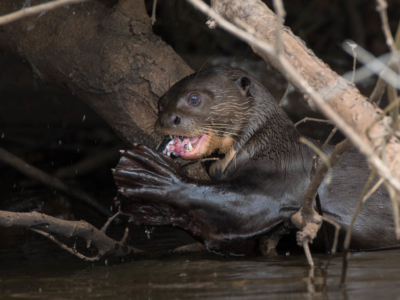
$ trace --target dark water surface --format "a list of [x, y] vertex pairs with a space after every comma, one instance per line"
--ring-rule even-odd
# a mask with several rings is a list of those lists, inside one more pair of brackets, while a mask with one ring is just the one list
[[[251, 258], [224, 258], [211, 253], [193, 253], [164, 255], [151, 259], [142, 259], [126, 262], [108, 258], [94, 264], [82, 261], [62, 250], [45, 238], [30, 233], [13, 238], [12, 242], [3, 238], [3, 245], [0, 250], [0, 299], [193, 299], [358, 299], [400, 299], [400, 250], [375, 252], [353, 253], [350, 260], [347, 283], [344, 288], [340, 288], [341, 257], [319, 254], [314, 256], [316, 266], [314, 278], [309, 277], [310, 272], [304, 255], [279, 256], [274, 258], [255, 257]], [[185, 233], [174, 230], [157, 230], [149, 241], [142, 228], [138, 232], [133, 233], [130, 242], [153, 251], [163, 249], [185, 239]]]

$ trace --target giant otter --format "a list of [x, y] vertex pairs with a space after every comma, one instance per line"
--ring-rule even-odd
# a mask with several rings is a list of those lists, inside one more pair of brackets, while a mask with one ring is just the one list
[[[220, 254], [241, 255], [255, 253], [259, 238], [284, 222], [290, 221], [291, 216], [299, 210], [303, 193], [310, 181], [309, 176], [314, 153], [306, 146], [299, 142], [300, 135], [291, 121], [262, 84], [243, 70], [231, 68], [212, 68], [187, 77], [179, 81], [158, 100], [159, 114], [154, 128], [158, 132], [171, 137], [161, 147], [164, 154], [141, 145], [123, 153], [114, 175], [118, 188], [118, 203], [123, 214], [131, 215], [136, 224], [179, 226], [203, 242], [209, 250]], [[359, 196], [370, 172], [362, 156], [353, 150], [346, 153], [334, 170], [331, 184], [324, 183], [318, 188], [324, 215], [339, 223], [343, 234], [349, 224]], [[365, 204], [354, 226], [351, 248], [356, 250], [389, 247], [397, 244], [394, 231], [391, 202], [386, 191], [381, 187]], [[170, 156], [171, 154], [186, 159], [198, 159], [212, 156], [220, 159], [209, 162], [208, 171], [212, 181], [196, 180], [183, 175]], [[329, 155], [333, 147], [327, 147], [324, 151]]]

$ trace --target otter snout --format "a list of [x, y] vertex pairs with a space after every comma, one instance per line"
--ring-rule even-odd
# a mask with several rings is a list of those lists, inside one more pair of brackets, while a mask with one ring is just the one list
[[159, 121], [161, 126], [167, 128], [176, 126], [180, 124], [181, 122], [181, 118], [178, 114], [170, 113], [166, 113], [159, 116]]

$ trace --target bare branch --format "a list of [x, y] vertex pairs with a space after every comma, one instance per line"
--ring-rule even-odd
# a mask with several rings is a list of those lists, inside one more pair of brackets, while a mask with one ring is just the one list
[[302, 123], [309, 121], [311, 121], [330, 124], [333, 123], [329, 120], [319, 119], [307, 117], [304, 118], [293, 125], [296, 127]]
[[157, 0], [153, 0], [152, 13], [150, 20], [151, 20], [151, 24], [154, 25], [156, 21], [156, 14]]
[[357, 57], [357, 53], [356, 53], [355, 49], [357, 46], [357, 44], [352, 43], [348, 42], [347, 43], [352, 50], [353, 56], [353, 70], [351, 82], [354, 83], [355, 74], [356, 70]]
[[92, 208], [99, 213], [104, 216], [112, 216], [109, 210], [99, 203], [93, 197], [78, 189], [69, 186], [57, 178], [50, 175], [38, 169], [0, 147], [0, 160], [9, 165], [10, 165], [25, 175], [44, 184], [62, 192], [78, 200]]
[[86, 256], [78, 252], [74, 249], [67, 246], [50, 234], [45, 232], [44, 231], [31, 228], [30, 230], [37, 233], [42, 235], [48, 238], [58, 245], [58, 246], [74, 255], [83, 260], [93, 262], [98, 260], [102, 257], [97, 256], [91, 257]]
[[325, 141], [322, 147], [322, 151], [326, 146], [326, 144], [327, 146], [337, 131], [337, 127], [334, 127], [331, 132], [327, 139]]
[[284, 93], [284, 94], [281, 99], [279, 103], [280, 108], [282, 106], [290, 91], [292, 87], [292, 86], [289, 82], [288, 85]]
[[[370, 97], [370, 100], [372, 103], [376, 103], [379, 107], [380, 102], [385, 91], [386, 85], [387, 85], [386, 81], [383, 80], [381, 76], [379, 76], [379, 77], [372, 93]], [[383, 71], [382, 71], [383, 73], [386, 69]]]
[[[84, 221], [68, 221], [59, 219], [43, 214], [35, 212], [27, 213], [19, 213], [4, 211], [0, 211], [0, 226], [11, 228], [13, 227], [26, 228], [30, 229], [49, 238], [63, 248], [72, 253], [80, 258], [91, 261], [100, 259], [103, 255], [125, 256], [132, 253], [139, 253], [143, 251], [126, 245], [123, 241], [119, 242], [107, 237], [103, 231], [99, 230], [90, 224]], [[91, 244], [98, 250], [98, 254], [94, 257], [83, 257], [79, 255], [73, 250], [60, 242], [56, 238], [52, 236], [54, 234], [60, 235], [69, 238], [82, 238], [87, 242], [88, 248]]]
[[[303, 137], [301, 137], [299, 141], [305, 144], [317, 153], [319, 157], [321, 157], [323, 161], [326, 165], [329, 173], [325, 183], [330, 183], [332, 175], [332, 166], [329, 159], [326, 156], [319, 148], [310, 141]], [[314, 192], [316, 192], [314, 198], [316, 197], [317, 190]]]
[[340, 225], [336, 222], [326, 217], [322, 216], [321, 215], [322, 220], [323, 220], [329, 223], [335, 227], [334, 244], [333, 242], [332, 250], [332, 254], [335, 254], [337, 250], [338, 239], [339, 235]]
[[34, 15], [39, 14], [42, 12], [50, 11], [63, 6], [73, 4], [89, 1], [90, 0], [54, 0], [56, 1], [52, 1], [38, 5], [30, 7], [11, 13], [0, 17], [0, 26], [26, 17]]
[[111, 217], [109, 217], [107, 221], [103, 226], [101, 229], [101, 232], [102, 230], [105, 234], [109, 226], [115, 218], [119, 216], [120, 215], [120, 211], [119, 210], [116, 214]]
[[[307, 188], [306, 192], [303, 194], [303, 198], [302, 209], [312, 206], [312, 204], [316, 196], [319, 187], [323, 180], [328, 169], [328, 165], [326, 163], [322, 163], [318, 168], [311, 182]], [[351, 148], [352, 146], [351, 142], [346, 139], [337, 145], [329, 158], [329, 162], [332, 168], [339, 162], [341, 155]]]
[[309, 247], [308, 242], [304, 241], [306, 242], [303, 242], [303, 246], [306, 257], [309, 264], [311, 268], [314, 268], [314, 264], [310, 251]]
[[[386, 40], [386, 42], [392, 54], [391, 59], [393, 63], [397, 68], [397, 74], [400, 74], [400, 65], [399, 54], [395, 43], [389, 27], [387, 12], [387, 2], [384, 0], [377, 0], [378, 5], [377, 9], [380, 15], [382, 23], [382, 27]], [[399, 106], [398, 104], [391, 110], [391, 115], [393, 119], [393, 130], [396, 131], [399, 125], [399, 120], [398, 116], [399, 112]], [[387, 86], [387, 93], [389, 102], [393, 102], [397, 99], [398, 95], [396, 87], [391, 86]]]

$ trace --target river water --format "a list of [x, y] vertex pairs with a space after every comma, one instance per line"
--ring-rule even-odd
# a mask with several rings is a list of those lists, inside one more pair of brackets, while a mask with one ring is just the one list
[[[32, 233], [10, 235], [2, 240], [2, 246], [0, 250], [0, 299], [251, 299], [400, 299], [400, 250], [373, 252], [351, 253], [347, 281], [344, 287], [340, 287], [341, 259], [339, 255], [318, 254], [314, 255], [315, 266], [314, 277], [310, 277], [310, 271], [304, 254], [281, 255], [277, 257], [225, 258], [208, 252], [159, 255], [155, 258], [144, 258], [122, 262], [118, 259], [107, 258], [95, 263], [84, 262], [61, 249], [50, 241]], [[143, 227], [139, 227], [131, 233], [130, 243], [144, 249], [155, 252], [191, 240], [184, 232], [171, 229], [157, 229], [148, 239]]]

